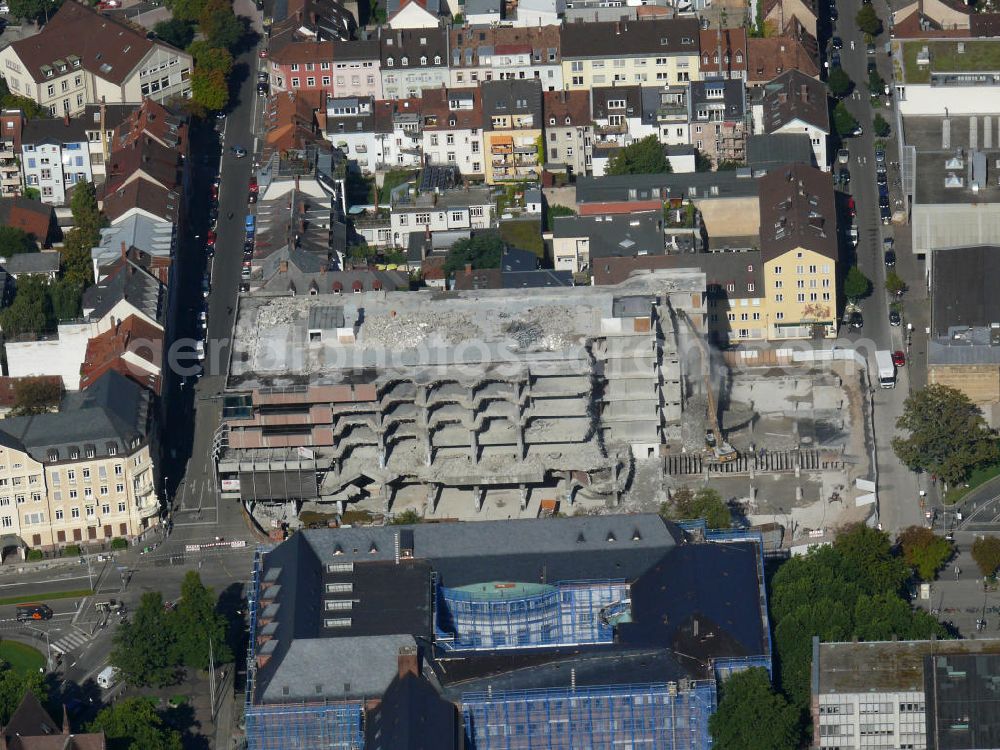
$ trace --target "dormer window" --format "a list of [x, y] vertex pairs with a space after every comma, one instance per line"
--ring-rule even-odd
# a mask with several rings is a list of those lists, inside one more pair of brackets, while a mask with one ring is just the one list
[[427, 57], [425, 56], [421, 56], [420, 59], [420, 65], [422, 66], [426, 66], [427, 64]]
[[401, 65], [406, 66], [408, 65], [408, 57], [404, 55], [401, 59]]
[[437, 55], [434, 58], [434, 65], [440, 65], [441, 63], [441, 57]]
[[394, 60], [392, 57], [388, 57], [386, 61], [387, 68], [388, 67], [393, 67], [394, 65]]
[[565, 124], [567, 125], [571, 125], [571, 117], [567, 115], [565, 119]]
[[556, 124], [556, 120], [554, 117], [550, 117], [549, 119], [549, 123], [550, 125], [554, 125]]

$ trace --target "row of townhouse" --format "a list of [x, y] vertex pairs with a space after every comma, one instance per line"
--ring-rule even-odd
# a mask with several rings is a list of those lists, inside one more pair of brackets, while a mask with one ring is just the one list
[[630, 85], [596, 87], [589, 91], [544, 91], [536, 79], [485, 81], [477, 86], [428, 89], [421, 98], [379, 100], [371, 96], [327, 98], [324, 119], [325, 136], [362, 172], [433, 165], [457, 167], [463, 175], [485, 179], [488, 184], [538, 178], [542, 169], [603, 176], [609, 160], [620, 148], [652, 135], [667, 148], [675, 172], [694, 171], [693, 148], [718, 163], [745, 163], [747, 137], [752, 134], [807, 133], [813, 148], [813, 163], [827, 170], [829, 125], [826, 92], [821, 82], [791, 70], [766, 85], [750, 100], [743, 80], [718, 78], [659, 89]]
[[26, 97], [47, 108], [53, 116], [74, 115], [82, 112], [89, 104], [138, 102], [147, 97], [162, 102], [175, 97], [190, 97], [193, 63], [190, 54], [141, 33], [133, 26], [115, 20], [88, 6], [72, 0], [63, 4], [38, 34], [18, 40], [0, 50], [0, 72], [12, 93]]
[[634, 21], [578, 22], [534, 27], [484, 26], [435, 26], [428, 28], [379, 28], [354, 40], [321, 38], [306, 24], [270, 39], [268, 70], [273, 91], [320, 91], [332, 97], [368, 95], [377, 98], [413, 98], [441, 86], [462, 87], [495, 80], [538, 80], [545, 91], [582, 90], [611, 85], [637, 85], [656, 89], [719, 77], [744, 80], [749, 86], [762, 83], [795, 67], [812, 77], [819, 77], [816, 58], [801, 37], [784, 36], [770, 39], [748, 39], [743, 29], [705, 31], [693, 17]]
[[[137, 539], [160, 522], [158, 429], [167, 408], [160, 395], [169, 390], [164, 362], [177, 310], [176, 240], [185, 217], [185, 196], [190, 194], [186, 119], [148, 98], [140, 104], [117, 108], [99, 107], [79, 118], [47, 121], [57, 137], [34, 138], [34, 121], [27, 123], [22, 133], [22, 153], [55, 160], [58, 154], [46, 149], [56, 143], [63, 154], [90, 153], [79, 168], [103, 171], [104, 181], [97, 194], [107, 224], [91, 253], [96, 283], [82, 295], [83, 319], [59, 324], [56, 335], [4, 343], [10, 378], [59, 377], [65, 392], [57, 411], [28, 418], [10, 418], [0, 421], [0, 529], [20, 539], [19, 547], [57, 549], [70, 544], [105, 544], [114, 537]], [[40, 161], [27, 170], [43, 169]]]

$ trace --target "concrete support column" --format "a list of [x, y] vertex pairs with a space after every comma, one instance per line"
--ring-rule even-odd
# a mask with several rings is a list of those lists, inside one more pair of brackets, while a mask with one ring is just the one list
[[526, 449], [524, 431], [524, 418], [523, 411], [521, 411], [518, 416], [517, 424], [515, 424], [518, 453], [518, 458], [523, 461], [526, 456]]
[[387, 515], [391, 510], [395, 494], [395, 489], [390, 483], [385, 483], [381, 485], [380, 493], [380, 497], [382, 501], [383, 511]]
[[441, 492], [441, 486], [432, 483], [428, 486], [425, 507], [425, 515], [429, 515], [436, 512]]
[[476, 513], [482, 512], [483, 506], [484, 505], [486, 490], [478, 486], [474, 486], [473, 490], [476, 506]]
[[522, 511], [526, 510], [528, 504], [529, 496], [529, 490], [525, 484], [519, 484], [520, 492], [520, 507]]
[[473, 465], [478, 464], [479, 452], [478, 435], [476, 429], [472, 428], [469, 432], [470, 448], [470, 458]]
[[377, 431], [378, 451], [378, 463], [380, 469], [385, 469], [387, 462], [387, 454], [385, 436], [384, 432], [380, 429]]

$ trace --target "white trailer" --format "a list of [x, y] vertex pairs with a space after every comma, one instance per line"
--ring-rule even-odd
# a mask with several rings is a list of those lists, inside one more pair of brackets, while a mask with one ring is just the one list
[[891, 353], [887, 350], [877, 350], [875, 354], [876, 368], [880, 387], [884, 389], [891, 389], [895, 387], [896, 383], [896, 369], [893, 363]]

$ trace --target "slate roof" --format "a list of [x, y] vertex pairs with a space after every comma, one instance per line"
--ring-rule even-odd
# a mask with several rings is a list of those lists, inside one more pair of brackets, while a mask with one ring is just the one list
[[51, 273], [58, 272], [60, 264], [60, 254], [56, 252], [34, 252], [32, 253], [21, 253], [10, 257], [3, 264], [4, 268], [11, 276], [39, 274], [47, 275]]
[[986, 327], [1000, 323], [1000, 295], [996, 295], [995, 280], [1000, 272], [1000, 247], [989, 245], [934, 250], [931, 254], [932, 314], [931, 324], [933, 336], [947, 336], [950, 328], [959, 326]]
[[[423, 129], [433, 131], [461, 129], [480, 129], [483, 125], [482, 98], [478, 87], [471, 88], [432, 88], [422, 90], [422, 105]], [[471, 102], [471, 106], [452, 109], [449, 103], [454, 100], [465, 102]]]
[[577, 204], [643, 200], [662, 200], [668, 197], [690, 197], [696, 199], [715, 197], [743, 197], [758, 195], [757, 180], [737, 176], [737, 170], [725, 170], [713, 172], [592, 177], [580, 176], [577, 180]]
[[105, 192], [102, 197], [102, 211], [110, 221], [114, 221], [134, 209], [140, 209], [165, 222], [176, 223], [180, 198], [178, 194], [140, 175], [138, 178], [112, 192]]
[[584, 237], [589, 239], [589, 253], [592, 265], [607, 257], [630, 257], [641, 254], [659, 255], [666, 253], [662, 222], [662, 215], [659, 211], [608, 216], [574, 216], [556, 217], [554, 221], [553, 239]]
[[780, 168], [788, 164], [801, 163], [815, 166], [815, 157], [809, 135], [804, 133], [780, 133], [753, 135], [747, 139], [747, 165], [754, 171], [766, 171]]
[[[760, 251], [738, 252], [717, 252], [687, 253], [655, 256], [623, 257], [604, 258], [592, 264], [592, 276], [594, 285], [616, 285], [635, 275], [661, 269], [700, 268], [706, 274], [706, 291], [710, 298], [760, 298], [764, 297], [763, 268]], [[735, 289], [731, 292], [727, 291], [730, 285]]]
[[555, 118], [555, 126], [586, 126], [592, 124], [591, 109], [589, 92], [580, 90], [569, 91], [563, 90], [559, 91], [543, 91], [543, 107], [546, 124], [552, 125], [551, 119]]
[[578, 22], [565, 24], [562, 28], [562, 58], [608, 58], [679, 54], [697, 55], [699, 51], [699, 22], [693, 18], [677, 18], [640, 21]]
[[365, 750], [455, 750], [461, 745], [455, 731], [458, 727], [456, 707], [453, 703], [442, 698], [429, 681], [410, 672], [393, 680], [376, 706], [368, 712], [365, 724]]
[[458, 290], [471, 289], [537, 288], [573, 285], [573, 277], [571, 272], [540, 268], [538, 256], [533, 252], [512, 247], [506, 247], [501, 255], [500, 268], [460, 270], [454, 274], [454, 288]]
[[109, 371], [87, 389], [66, 393], [58, 412], [25, 417], [8, 418], [0, 422], [0, 441], [4, 435], [19, 442], [35, 460], [46, 463], [70, 460], [74, 449], [83, 457], [88, 448], [92, 448], [96, 457], [126, 454], [131, 451], [133, 442], [145, 438], [149, 424], [150, 393], [116, 371]]
[[802, 165], [790, 165], [784, 170], [773, 171], [760, 178], [760, 196], [759, 200], [761, 235], [760, 244], [763, 263], [768, 262], [798, 248], [811, 250], [835, 261], [839, 260], [836, 206], [831, 176], [813, 167]]
[[87, 130], [87, 124], [83, 118], [78, 117], [74, 118], [66, 117], [62, 118], [33, 118], [26, 121], [22, 131], [22, 144], [32, 145], [51, 144], [79, 143], [88, 141]]
[[103, 79], [119, 86], [156, 45], [173, 50], [168, 44], [151, 41], [132, 27], [114, 20], [78, 2], [64, 3], [38, 34], [22, 38], [11, 45], [36, 83], [47, 79], [42, 66], [52, 66], [58, 59], [68, 63], [68, 69], [72, 70], [71, 60], [74, 56], [80, 60], [80, 67]]
[[[446, 29], [429, 28], [425, 29], [405, 29], [397, 30], [385, 29], [380, 41], [381, 68], [393, 67], [403, 71], [409, 68], [429, 67], [446, 68], [448, 64], [448, 33]], [[426, 65], [420, 66], [420, 59], [423, 55], [427, 60]], [[393, 65], [389, 66], [386, 61], [393, 58]], [[407, 65], [403, 65], [402, 58], [407, 57]], [[437, 55], [440, 59], [436, 65], [434, 60]], [[389, 11], [390, 17], [393, 11]]]
[[[612, 87], [596, 87], [592, 89], [592, 114], [594, 119], [606, 120], [610, 114], [622, 113], [629, 117], [640, 118], [642, 110], [642, 89], [638, 84]], [[608, 100], [624, 100], [626, 104], [626, 109], [609, 109]]]
[[509, 116], [530, 114], [534, 116], [534, 126], [540, 128], [542, 124], [542, 83], [536, 79], [526, 80], [503, 80], [485, 81], [481, 85], [484, 119], [484, 124], [488, 125], [492, 116], [505, 115]]
[[86, 290], [83, 295], [83, 309], [92, 311], [90, 315], [92, 319], [98, 320], [111, 311], [119, 301], [126, 300], [149, 318], [162, 323], [164, 311], [164, 285], [154, 276], [130, 259], [117, 260], [106, 278]]
[[789, 70], [764, 86], [763, 111], [763, 125], [766, 133], [772, 133], [797, 119], [829, 133], [830, 127], [827, 93], [824, 84], [796, 70]]

